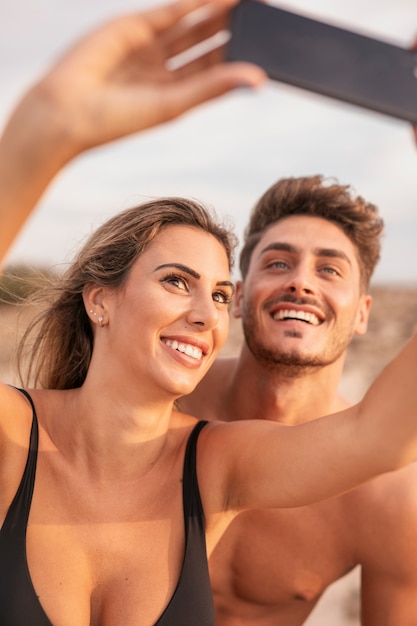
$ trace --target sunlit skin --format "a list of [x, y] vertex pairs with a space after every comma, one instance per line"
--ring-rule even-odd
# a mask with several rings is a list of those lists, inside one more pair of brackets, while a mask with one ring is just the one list
[[[34, 590], [51, 623], [58, 626], [152, 626], [163, 612], [175, 591], [184, 558], [184, 530], [182, 484], [185, 445], [196, 419], [173, 409], [175, 398], [192, 390], [213, 361], [225, 337], [228, 323], [227, 301], [232, 293], [226, 256], [218, 241], [193, 229], [173, 227], [159, 234], [136, 262], [123, 289], [117, 292], [90, 285], [84, 289], [84, 304], [94, 332], [93, 356], [85, 382], [75, 389], [31, 389], [39, 420], [39, 453], [26, 539], [27, 563]], [[87, 36], [64, 55], [22, 99], [10, 117], [0, 141], [0, 254], [2, 258], [48, 185], [63, 166], [85, 150], [171, 120], [195, 106], [243, 85], [255, 87], [265, 81], [264, 73], [248, 64], [222, 63], [222, 49], [210, 52], [171, 72], [166, 63], [173, 53], [184, 52], [224, 28], [235, 0], [182, 0], [144, 12], [116, 19]], [[198, 482], [204, 513], [208, 557], [222, 547], [221, 538], [236, 511], [253, 507], [300, 507], [346, 491], [381, 472], [390, 471], [417, 459], [417, 428], [415, 423], [417, 347], [415, 338], [370, 390], [360, 405], [321, 420], [311, 418], [337, 410], [337, 402], [324, 402], [320, 384], [305, 403], [307, 424], [289, 429], [267, 421], [277, 406], [274, 379], [267, 394], [267, 376], [241, 376], [244, 393], [232, 401], [244, 422], [207, 424], [199, 436], [197, 459]], [[33, 410], [23, 395], [7, 384], [0, 384], [0, 521], [4, 518], [19, 486], [27, 458]], [[209, 394], [228, 413], [235, 390], [229, 383], [236, 370], [228, 366]], [[295, 595], [307, 590], [303, 580], [285, 596], [293, 609]], [[207, 14], [202, 23], [183, 19], [201, 7]], [[231, 555], [235, 573], [245, 563], [234, 556], [232, 545]], [[267, 564], [272, 564], [270, 542], [261, 542], [269, 551]], [[268, 611], [268, 621], [276, 626], [276, 616]], [[288, 562], [297, 566], [292, 550]], [[318, 533], [311, 543], [319, 549]], [[318, 584], [307, 593], [319, 594]], [[226, 594], [233, 579], [221, 588]], [[214, 591], [220, 587], [213, 577]]]
[[[328, 398], [329, 387], [338, 389], [345, 358], [345, 350], [353, 335], [366, 332], [371, 301], [371, 297], [361, 289], [359, 265], [355, 248], [339, 227], [320, 218], [294, 216], [280, 221], [268, 229], [254, 250], [245, 283], [238, 282], [233, 307], [234, 316], [241, 316], [250, 347], [244, 342], [238, 359], [220, 359], [190, 397], [182, 401], [182, 406], [203, 416], [216, 415], [226, 421], [245, 419], [245, 415], [264, 419], [266, 415], [271, 415], [270, 419], [288, 424], [303, 422], [309, 415], [316, 417], [322, 415], [324, 397]], [[292, 319], [278, 319], [280, 310], [289, 310], [310, 316], [309, 321]], [[331, 403], [326, 403], [327, 411], [339, 410], [347, 405], [336, 393]], [[211, 390], [220, 386], [220, 380], [224, 382], [220, 393], [213, 395]]]
[[[161, 389], [165, 389], [167, 394], [176, 397], [190, 392], [205, 373], [214, 360], [227, 337], [229, 322], [229, 306], [233, 293], [227, 257], [224, 248], [214, 237], [196, 228], [180, 226], [170, 226], [161, 231], [135, 263], [123, 289], [114, 293], [95, 288], [88, 295], [89, 301], [93, 301], [96, 307], [108, 307], [108, 315], [112, 320], [112, 324], [105, 326], [96, 345], [90, 371], [94, 371], [96, 362], [111, 361], [110, 380], [105, 382], [105, 388], [110, 388], [121, 381], [127, 386], [135, 385], [135, 381], [146, 374], [148, 380], [146, 388], [150, 403], [157, 398], [165, 402], [167, 398], [161, 394]], [[173, 341], [190, 346], [196, 350], [192, 356], [171, 347]]]
[[[219, 358], [192, 396], [181, 400], [181, 407], [203, 418], [243, 421], [254, 416], [286, 424], [312, 421], [324, 414], [345, 408], [349, 404], [338, 392], [347, 347], [352, 336], [366, 333], [371, 297], [362, 290], [356, 248], [336, 225], [319, 218], [298, 216], [284, 219], [268, 229], [254, 250], [246, 280], [238, 284], [232, 312], [242, 318], [250, 348], [244, 343], [238, 358]], [[417, 583], [417, 528], [415, 486], [417, 479], [417, 465], [413, 464], [404, 469], [376, 479], [350, 493], [310, 506], [284, 510], [243, 512], [236, 517], [210, 558], [210, 568], [216, 606], [216, 626], [302, 626], [324, 590], [358, 564], [362, 565], [362, 622], [364, 626], [414, 626], [417, 607], [415, 590]], [[304, 320], [272, 319], [288, 309], [303, 313]], [[301, 450], [296, 459], [302, 463]]]
[[[1, 259], [35, 204], [55, 175], [72, 159], [84, 151], [171, 120], [195, 107], [241, 86], [256, 87], [266, 82], [266, 75], [260, 68], [248, 63], [223, 63], [223, 48], [211, 50], [199, 56], [191, 55], [190, 62], [170, 71], [167, 61], [174, 55], [186, 52], [225, 28], [228, 22], [231, 8], [238, 0], [180, 0], [176, 2], [150, 4], [148, 11], [116, 16], [112, 21], [101, 25], [73, 44], [25, 95], [13, 112], [1, 138], [0, 161], [0, 185], [3, 200], [0, 207], [0, 255]], [[192, 19], [182, 23], [194, 10], [201, 11], [202, 22]]]
[[355, 249], [352, 243], [338, 226], [321, 218], [293, 215], [270, 227], [253, 251], [249, 271], [244, 283], [239, 283], [234, 309], [235, 314], [242, 317], [246, 341], [250, 351], [265, 365], [275, 369], [280, 366], [289, 374], [299, 377], [303, 372], [303, 367], [322, 367], [343, 358], [344, 352], [354, 333], [363, 334], [366, 330], [370, 298], [362, 293], [360, 286], [360, 272]]
[[[40, 427], [38, 466], [27, 534], [27, 550], [30, 575], [41, 604], [53, 625], [134, 626], [140, 614], [143, 624], [154, 624], [172, 596], [181, 570], [184, 541], [181, 486], [185, 442], [196, 419], [172, 410], [174, 399], [193, 388], [215, 358], [227, 334], [229, 302], [233, 292], [226, 253], [217, 239], [191, 227], [171, 227], [162, 231], [135, 262], [122, 289], [116, 291], [95, 286], [85, 287], [84, 303], [94, 325], [94, 345], [92, 361], [84, 385], [73, 390], [32, 390]], [[395, 434], [386, 396], [382, 405], [377, 392], [371, 406], [363, 405], [366, 419], [361, 429], [358, 411], [346, 412], [296, 428], [282, 428], [265, 420], [235, 423], [210, 423], [201, 434], [198, 446], [198, 478], [206, 525], [207, 552], [214, 560], [223, 547], [222, 537], [240, 509], [267, 507], [297, 507], [347, 489], [385, 468], [397, 467], [398, 455], [388, 454]], [[26, 459], [31, 419], [31, 408], [19, 393], [6, 385], [0, 385], [0, 400], [15, 418], [1, 417], [0, 514], [3, 519], [18, 486]], [[406, 355], [398, 375], [406, 382], [415, 357]], [[405, 400], [403, 413], [414, 433], [414, 412]], [[381, 385], [394, 400], [396, 388], [381, 380]], [[402, 427], [398, 436], [408, 442], [408, 432]], [[93, 311], [103, 317], [101, 326], [95, 320]], [[411, 446], [411, 459], [415, 458], [416, 450]], [[214, 572], [214, 592], [218, 588]], [[385, 426], [378, 429], [382, 416]]]
[[[233, 292], [227, 256], [222, 244], [204, 231], [188, 226], [169, 226], [160, 232], [135, 262], [123, 287], [116, 291], [95, 286], [87, 287], [84, 294], [86, 310], [103, 314], [102, 326], [96, 326], [93, 355], [86, 381], [80, 389], [57, 392], [40, 390], [32, 391], [39, 415], [40, 441], [37, 475], [27, 542], [29, 570], [40, 601], [53, 624], [136, 624], [139, 614], [144, 623], [154, 623], [174, 592], [182, 563], [184, 523], [181, 514], [181, 483], [184, 446], [195, 419], [172, 412], [172, 402], [183, 393], [189, 392], [206, 372], [226, 339], [229, 322], [229, 305]], [[4, 518], [7, 504], [12, 498], [23, 470], [31, 415], [25, 402], [16, 414], [18, 423], [24, 423], [23, 433], [16, 432], [12, 424], [6, 428], [10, 439], [18, 441], [20, 450], [14, 452], [10, 473], [1, 473], [0, 519]], [[208, 497], [206, 511], [211, 510]]]

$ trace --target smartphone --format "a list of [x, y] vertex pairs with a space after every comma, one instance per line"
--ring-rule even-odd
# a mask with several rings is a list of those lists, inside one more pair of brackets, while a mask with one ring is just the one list
[[412, 123], [417, 125], [417, 52], [319, 21], [255, 0], [242, 0], [232, 11], [231, 34], [226, 53], [228, 60], [238, 60], [252, 62], [262, 67], [272, 79], [328, 96]]

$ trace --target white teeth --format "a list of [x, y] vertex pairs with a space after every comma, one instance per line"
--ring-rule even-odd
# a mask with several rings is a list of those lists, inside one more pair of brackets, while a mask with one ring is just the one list
[[198, 349], [198, 348], [188, 345], [187, 345], [185, 349], [185, 353], [190, 356], [197, 359], [201, 357], [201, 350]]
[[274, 320], [291, 319], [301, 320], [314, 325], [319, 325], [320, 321], [316, 315], [312, 313], [304, 311], [299, 311], [287, 309], [288, 310], [280, 310], [276, 312], [273, 316]]
[[180, 343], [176, 340], [164, 339], [164, 343], [171, 348], [187, 355], [198, 360], [202, 358], [202, 350], [195, 346], [189, 345], [191, 344]]

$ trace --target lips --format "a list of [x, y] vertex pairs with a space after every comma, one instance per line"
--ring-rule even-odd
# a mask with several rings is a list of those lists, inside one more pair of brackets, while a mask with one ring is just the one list
[[273, 320], [295, 320], [304, 322], [310, 324], [314, 326], [318, 326], [321, 322], [321, 321], [316, 314], [304, 310], [286, 309], [279, 309], [272, 314]]

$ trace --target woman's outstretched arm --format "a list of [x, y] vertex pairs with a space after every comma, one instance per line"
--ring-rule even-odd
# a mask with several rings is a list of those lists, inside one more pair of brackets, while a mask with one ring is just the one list
[[227, 92], [240, 85], [255, 86], [263, 82], [265, 75], [257, 67], [247, 64], [222, 62], [222, 49], [218, 48], [186, 62], [175, 69], [167, 64], [172, 57], [184, 52], [226, 27], [230, 9], [236, 0], [180, 0], [156, 9], [117, 18], [105, 24], [79, 41], [26, 93], [11, 115], [0, 141], [0, 259], [4, 255], [27, 217], [52, 179], [66, 163], [84, 151], [174, 119], [191, 108]]
[[208, 445], [207, 461], [210, 465], [210, 489], [218, 479], [220, 483], [221, 502], [227, 502], [227, 508], [238, 509], [257, 507], [298, 507], [341, 494], [380, 474], [398, 469], [417, 460], [417, 333], [375, 380], [361, 402], [341, 412], [295, 426], [287, 426], [260, 420], [211, 425], [206, 434]]

